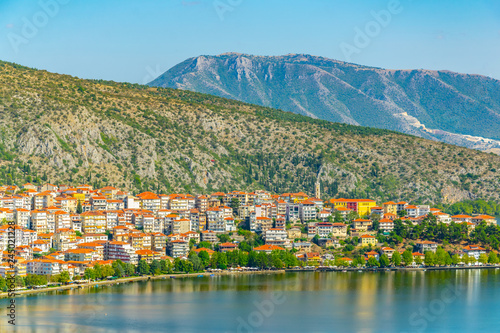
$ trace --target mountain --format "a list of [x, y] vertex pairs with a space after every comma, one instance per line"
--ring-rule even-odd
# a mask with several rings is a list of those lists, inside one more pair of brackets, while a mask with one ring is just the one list
[[358, 65], [315, 56], [296, 54], [281, 56], [256, 56], [232, 53], [215, 56], [202, 56], [189, 59], [172, 68], [150, 83], [151, 86], [168, 87], [206, 93], [331, 121], [393, 130], [426, 138], [486, 151], [500, 152], [500, 81], [478, 75], [459, 74], [447, 71], [413, 70], [389, 70]]
[[335, 123], [195, 92], [104, 81], [87, 80], [0, 62], [0, 184], [21, 184], [25, 182], [88, 183], [98, 186], [111, 185], [135, 191], [209, 193], [216, 191], [265, 189], [274, 192], [313, 192], [315, 182], [319, 179], [324, 197], [368, 197], [380, 200], [410, 200], [414, 202], [454, 202], [466, 199], [499, 199], [500, 156], [485, 153], [386, 130]]

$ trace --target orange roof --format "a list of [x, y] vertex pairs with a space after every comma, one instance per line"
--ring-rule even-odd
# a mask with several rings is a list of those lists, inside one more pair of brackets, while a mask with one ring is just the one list
[[154, 251], [147, 249], [142, 249], [140, 250], [136, 250], [135, 253], [139, 255], [152, 255], [159, 254], [159, 252]]
[[211, 254], [215, 252], [215, 251], [212, 250], [207, 248], [202, 247], [202, 248], [195, 249], [194, 251], [198, 253], [202, 251], [206, 251], [209, 254]]
[[469, 245], [465, 247], [464, 246], [464, 250], [471, 251], [475, 251], [473, 250], [480, 251], [485, 251], [485, 249], [477, 245]]
[[233, 243], [226, 242], [226, 243], [219, 244], [219, 247], [237, 247], [237, 245]]
[[485, 215], [479, 215], [477, 216], [472, 217], [475, 219], [481, 218], [482, 219], [494, 219], [494, 217], [493, 216]]
[[76, 254], [85, 253], [91, 253], [95, 251], [91, 249], [83, 249], [79, 248], [77, 249], [70, 249], [64, 252], [69, 253], [78, 253]]
[[281, 250], [286, 250], [283, 248], [275, 245], [271, 245], [268, 244], [264, 245], [254, 248], [254, 251], [264, 251]]

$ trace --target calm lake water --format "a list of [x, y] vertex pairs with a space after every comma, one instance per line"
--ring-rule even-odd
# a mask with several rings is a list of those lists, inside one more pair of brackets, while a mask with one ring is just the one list
[[[471, 270], [466, 271], [390, 272], [373, 273], [309, 272], [261, 275], [227, 276], [196, 278], [171, 279], [148, 282], [137, 282], [107, 287], [65, 291], [49, 294], [18, 297], [16, 301], [17, 307], [17, 331], [7, 326], [6, 316], [1, 317], [0, 332], [249, 332], [498, 332], [500, 328], [500, 270]], [[4, 310], [8, 300], [1, 299], [0, 305]]]

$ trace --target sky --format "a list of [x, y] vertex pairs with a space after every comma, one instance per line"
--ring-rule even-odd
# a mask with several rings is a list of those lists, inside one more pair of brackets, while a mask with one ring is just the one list
[[48, 71], [92, 79], [102, 79], [138, 83], [147, 83], [177, 64], [191, 57], [236, 52], [258, 55], [282, 55], [292, 53], [304, 53], [371, 66], [393, 69], [420, 69], [449, 70], [463, 73], [480, 74], [500, 79], [500, 0], [343, 0], [98, 0], [0, 0], [0, 59]]

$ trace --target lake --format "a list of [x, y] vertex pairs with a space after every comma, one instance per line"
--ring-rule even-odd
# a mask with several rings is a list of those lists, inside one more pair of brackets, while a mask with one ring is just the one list
[[[243, 332], [469, 332], [498, 332], [500, 323], [500, 270], [483, 270], [408, 272], [300, 272], [296, 273], [184, 278], [128, 283], [120, 285], [27, 296], [21, 296], [16, 299], [17, 309], [17, 332]], [[7, 323], [6, 316], [1, 317], [0, 332], [15, 332]], [[0, 306], [5, 309], [8, 299], [0, 299]]]

